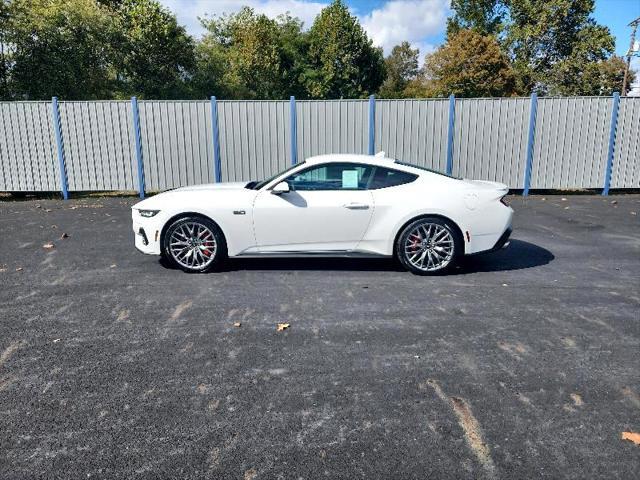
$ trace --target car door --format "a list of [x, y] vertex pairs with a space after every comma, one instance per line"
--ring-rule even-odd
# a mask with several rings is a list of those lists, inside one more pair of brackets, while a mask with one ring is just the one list
[[363, 236], [369, 224], [374, 208], [373, 197], [367, 186], [374, 170], [374, 166], [352, 163], [328, 163], [313, 166], [290, 175], [286, 180], [291, 191], [276, 195], [270, 189], [260, 191], [255, 200], [253, 216], [256, 241], [259, 252], [333, 252], [354, 250]]

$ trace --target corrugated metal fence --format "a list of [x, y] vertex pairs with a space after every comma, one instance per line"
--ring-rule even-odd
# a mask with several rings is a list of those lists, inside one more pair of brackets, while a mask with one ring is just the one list
[[326, 153], [371, 153], [382, 149], [389, 156], [459, 176], [503, 182], [515, 189], [555, 189], [610, 188], [640, 188], [640, 99], [612, 97], [535, 98], [440, 99], [300, 101], [191, 101], [146, 101], [46, 102], [0, 102], [0, 191], [157, 191], [193, 184], [220, 181], [240, 181], [265, 178], [306, 157]]

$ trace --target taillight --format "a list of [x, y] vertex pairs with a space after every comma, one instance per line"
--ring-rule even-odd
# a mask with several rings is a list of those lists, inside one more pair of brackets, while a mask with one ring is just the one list
[[506, 198], [507, 197], [506, 195], [500, 198], [500, 202], [504, 205], [508, 207], [510, 206], [509, 203]]

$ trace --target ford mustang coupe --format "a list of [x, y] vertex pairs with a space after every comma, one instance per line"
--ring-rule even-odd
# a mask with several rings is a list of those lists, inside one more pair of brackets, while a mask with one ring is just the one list
[[463, 256], [498, 249], [506, 245], [511, 229], [513, 211], [503, 200], [509, 189], [500, 183], [459, 179], [385, 157], [383, 152], [375, 156], [357, 155], [325, 155], [310, 158], [266, 180], [236, 183], [224, 183], [184, 187], [153, 196], [134, 205], [132, 211], [135, 246], [144, 253], [162, 256], [185, 272], [203, 272], [213, 270], [227, 257], [290, 256], [394, 256], [409, 270], [417, 274], [436, 274], [451, 269]]

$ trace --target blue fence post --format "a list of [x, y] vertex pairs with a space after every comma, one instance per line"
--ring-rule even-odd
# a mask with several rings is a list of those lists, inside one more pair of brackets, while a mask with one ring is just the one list
[[290, 148], [291, 164], [294, 165], [297, 163], [297, 125], [296, 110], [295, 97], [291, 95], [290, 100], [290, 136], [291, 134], [290, 143]]
[[134, 95], [131, 99], [131, 103], [133, 116], [134, 136], [135, 140], [138, 174], [139, 196], [144, 199], [145, 196], [145, 183], [143, 161], [142, 141], [139, 117], [139, 112], [137, 99]]
[[371, 95], [369, 98], [369, 127], [368, 150], [368, 155], [375, 155], [375, 96]]
[[213, 147], [214, 165], [214, 172], [215, 180], [218, 184], [222, 181], [221, 162], [219, 140], [218, 114], [217, 105], [217, 101], [215, 96], [211, 96], [210, 100], [211, 106], [211, 114], [212, 136]]
[[455, 95], [451, 94], [449, 97], [449, 103], [447, 144], [446, 174], [450, 175], [452, 174], [453, 166], [453, 157], [454, 137], [455, 115]]
[[534, 92], [531, 96], [530, 105], [530, 114], [529, 123], [528, 140], [526, 157], [525, 172], [523, 191], [523, 196], [528, 195], [531, 182], [531, 176], [533, 161], [535, 134], [537, 110], [537, 94]]
[[62, 134], [61, 125], [61, 119], [58, 104], [58, 99], [54, 96], [52, 99], [52, 116], [58, 155], [60, 174], [61, 186], [61, 190], [64, 200], [68, 200], [69, 196], [68, 191], [68, 181], [66, 169], [65, 154]]
[[612, 97], [613, 101], [611, 119], [609, 143], [604, 185], [602, 195], [605, 196], [609, 193], [614, 158], [616, 134], [620, 97], [619, 93], [615, 92]]

